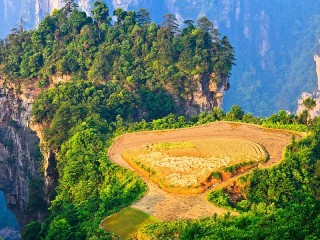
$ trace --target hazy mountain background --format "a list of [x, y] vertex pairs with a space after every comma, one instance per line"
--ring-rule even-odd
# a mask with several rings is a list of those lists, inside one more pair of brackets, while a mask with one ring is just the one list
[[[245, 111], [249, 111], [257, 115], [265, 116], [281, 109], [285, 109], [295, 112], [298, 99], [302, 91], [312, 91], [316, 89], [316, 81], [315, 64], [312, 57], [316, 51], [319, 37], [320, 19], [320, 1], [308, 0], [271, 0], [265, 1], [259, 0], [120, 0], [105, 0], [111, 11], [115, 8], [133, 9], [146, 8], [150, 9], [153, 20], [160, 23], [164, 14], [173, 12], [181, 23], [186, 19], [191, 19], [195, 20], [201, 16], [205, 15], [214, 22], [222, 34], [227, 35], [235, 49], [237, 61], [231, 76], [231, 88], [226, 95], [224, 108], [228, 109], [232, 104], [239, 104]], [[61, 0], [0, 0], [0, 37], [5, 37], [12, 28], [16, 27], [20, 17], [23, 17], [25, 27], [30, 29], [36, 27], [40, 20], [55, 8], [62, 7]], [[77, 0], [79, 6], [89, 14], [91, 9], [93, 0]]]

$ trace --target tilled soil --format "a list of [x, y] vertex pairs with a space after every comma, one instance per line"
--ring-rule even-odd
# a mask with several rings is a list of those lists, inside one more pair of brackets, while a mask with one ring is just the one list
[[[111, 147], [108, 154], [111, 161], [119, 165], [135, 171], [121, 156], [122, 152], [126, 150], [148, 144], [153, 144], [165, 142], [184, 141], [208, 137], [209, 138], [215, 137], [220, 138], [234, 138], [247, 140], [258, 143], [264, 146], [269, 155], [269, 160], [259, 167], [268, 168], [280, 162], [282, 156], [282, 152], [285, 146], [290, 143], [292, 132], [283, 130], [268, 129], [253, 125], [239, 123], [225, 122], [215, 122], [209, 124], [191, 128], [173, 130], [141, 132], [125, 134], [117, 139]], [[219, 215], [227, 212], [227, 210], [215, 206], [207, 201], [204, 193], [195, 195], [185, 195], [170, 193], [163, 190], [146, 176], [138, 172], [141, 177], [148, 185], [148, 191], [145, 196], [132, 206], [148, 213], [161, 220], [174, 220], [178, 218], [195, 219], [203, 217], [211, 216], [215, 213]], [[296, 138], [302, 137], [296, 134]], [[229, 179], [228, 182], [232, 182], [233, 179]], [[223, 182], [222, 185], [227, 184]]]
[[[209, 187], [213, 184], [210, 177], [212, 172], [222, 171], [226, 167], [250, 161], [261, 161], [266, 160], [267, 154], [262, 146], [256, 143], [241, 139], [231, 138], [204, 137], [200, 137], [196, 140], [192, 140], [172, 143], [167, 142], [165, 146], [161, 148], [161, 144], [143, 146], [136, 149], [131, 149], [122, 153], [122, 157], [132, 166], [140, 172], [142, 171], [145, 174], [152, 173], [150, 179], [166, 191], [179, 194], [192, 194], [204, 192]], [[170, 145], [170, 149], [166, 148]]]

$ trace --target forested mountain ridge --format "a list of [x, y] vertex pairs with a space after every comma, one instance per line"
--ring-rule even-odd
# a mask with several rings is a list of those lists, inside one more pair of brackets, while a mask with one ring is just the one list
[[[269, 115], [281, 109], [289, 110], [295, 112], [297, 105], [297, 100], [302, 92], [312, 92], [316, 87], [315, 65], [313, 61], [313, 57], [319, 38], [319, 14], [320, 2], [311, 0], [305, 1], [281, 1], [273, 0], [269, 1], [233, 0], [215, 1], [207, 0], [164, 0], [160, 1], [150, 0], [105, 0], [111, 11], [118, 7], [137, 10], [142, 7], [150, 10], [152, 18], [159, 24], [162, 20], [162, 16], [167, 13], [173, 13], [181, 24], [186, 19], [196, 20], [202, 16], [207, 16], [221, 32], [228, 36], [237, 53], [237, 67], [233, 69], [231, 80], [233, 84], [224, 101], [224, 108], [228, 109], [233, 104], [239, 104], [247, 111], [263, 116]], [[10, 29], [17, 26], [20, 16], [24, 16], [25, 28], [33, 28], [52, 10], [63, 6], [61, 0], [54, 0], [46, 1], [40, 0], [18, 1], [7, 0], [0, 2], [0, 20], [6, 24], [0, 25], [0, 37], [4, 37]], [[93, 9], [93, 0], [76, 1], [82, 9], [88, 13]], [[1, 28], [7, 26], [9, 27], [5, 29]]]
[[[186, 113], [190, 115], [221, 105], [221, 99], [225, 90], [229, 88], [228, 78], [234, 61], [234, 51], [226, 36], [220, 38], [220, 33], [206, 17], [199, 18], [196, 26], [191, 20], [186, 22], [185, 27], [180, 30], [177, 20], [172, 14], [165, 15], [161, 26], [150, 21], [149, 11], [143, 9], [137, 12], [116, 9], [113, 14], [117, 19], [112, 26], [107, 6], [102, 2], [96, 2], [93, 11], [93, 19], [80, 11], [71, 2], [63, 8], [55, 11], [44, 19], [36, 30], [25, 31], [18, 29], [10, 34], [1, 44], [0, 62], [1, 66], [0, 71], [4, 78], [17, 84], [30, 79], [37, 79], [40, 88], [44, 88], [49, 85], [53, 76], [60, 76], [69, 75], [76, 79], [86, 79], [97, 82], [106, 82], [124, 87], [120, 92], [132, 99], [130, 104], [135, 104], [140, 112], [134, 118], [151, 118], [161, 117], [173, 112]], [[167, 107], [160, 114], [157, 108], [157, 103]]]

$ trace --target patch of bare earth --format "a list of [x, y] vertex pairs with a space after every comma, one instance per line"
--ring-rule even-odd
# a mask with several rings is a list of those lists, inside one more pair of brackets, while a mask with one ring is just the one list
[[[280, 162], [282, 156], [282, 152], [284, 148], [290, 141], [293, 133], [289, 131], [281, 130], [268, 129], [257, 126], [239, 123], [221, 122], [217, 122], [197, 127], [175, 130], [142, 132], [126, 134], [118, 138], [111, 147], [108, 154], [111, 161], [119, 165], [135, 171], [135, 169], [122, 158], [122, 153], [129, 149], [136, 148], [147, 145], [169, 142], [190, 141], [196, 141], [200, 139], [224, 138], [233, 139], [241, 139], [254, 142], [263, 146], [269, 155], [269, 160], [265, 163], [258, 166], [263, 168], [270, 167]], [[207, 201], [204, 193], [191, 195], [170, 193], [163, 190], [146, 175], [139, 172], [138, 173], [147, 184], [149, 189], [145, 196], [132, 206], [146, 212], [161, 220], [173, 220], [179, 218], [183, 218], [194, 219], [202, 217], [211, 216], [215, 213], [219, 215], [227, 212], [227, 210], [215, 206]], [[225, 186], [238, 178], [238, 175], [221, 183], [221, 186]], [[302, 137], [296, 134], [296, 138]]]
[[267, 160], [267, 154], [262, 146], [253, 142], [241, 139], [230, 138], [202, 137], [196, 139], [178, 142], [169, 142], [142, 146], [128, 149], [122, 153], [122, 157], [139, 172], [148, 176], [163, 189], [168, 192], [188, 194], [200, 193], [209, 188], [219, 180], [212, 179], [212, 172], [222, 172], [227, 167], [234, 166], [238, 164], [245, 163], [248, 165], [254, 165], [259, 162]]

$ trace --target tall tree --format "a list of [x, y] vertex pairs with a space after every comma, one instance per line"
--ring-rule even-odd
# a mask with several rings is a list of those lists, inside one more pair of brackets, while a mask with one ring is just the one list
[[303, 100], [303, 104], [306, 108], [308, 110], [312, 110], [315, 106], [316, 108], [316, 104], [315, 100], [310, 97], [307, 98]]
[[234, 60], [235, 62], [235, 57], [234, 50], [226, 36], [224, 36], [221, 40], [221, 48], [219, 56], [221, 63], [221, 67], [220, 72], [225, 75], [229, 75], [232, 68], [232, 65], [235, 65]]
[[79, 6], [73, 1], [75, 0], [62, 0], [65, 5], [63, 8], [64, 11], [67, 16], [73, 11], [73, 9], [77, 8]]
[[19, 19], [18, 28], [19, 32], [23, 32], [24, 30], [25, 23], [25, 19], [22, 15]]
[[212, 38], [212, 40], [217, 40], [218, 36], [220, 35], [219, 31], [215, 28], [213, 23], [205, 16], [198, 19], [197, 24], [199, 28], [199, 30], [205, 32], [209, 33]]
[[146, 9], [141, 8], [141, 9], [138, 10], [137, 15], [137, 20], [140, 25], [147, 25], [149, 24], [151, 20], [150, 15], [150, 11]]
[[97, 24], [98, 29], [99, 33], [99, 39], [101, 39], [101, 29], [104, 27], [102, 26], [106, 27], [109, 26], [111, 21], [111, 17], [109, 15], [109, 10], [107, 6], [104, 2], [100, 1], [95, 1], [94, 4], [94, 8], [92, 11], [93, 17]]
[[173, 14], [167, 14], [163, 16], [163, 20], [162, 25], [164, 29], [165, 29], [167, 33], [168, 39], [170, 39], [176, 34], [179, 32], [179, 25], [176, 18]]
[[299, 116], [303, 118], [304, 115], [306, 115], [307, 119], [307, 124], [309, 124], [311, 118], [310, 111], [315, 108], [317, 104], [316, 105], [316, 101], [313, 98], [309, 97], [303, 100], [303, 105], [304, 105], [306, 109], [306, 110]]
[[124, 20], [127, 15], [127, 12], [120, 8], [118, 8], [113, 11], [113, 15], [117, 17], [117, 20], [116, 25], [118, 25], [118, 26], [122, 24]]
[[194, 22], [193, 20], [185, 20], [184, 23], [187, 27], [186, 29], [190, 30], [189, 29], [195, 30], [193, 29], [195, 29]]

